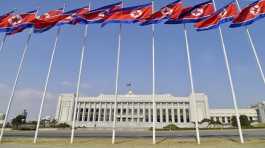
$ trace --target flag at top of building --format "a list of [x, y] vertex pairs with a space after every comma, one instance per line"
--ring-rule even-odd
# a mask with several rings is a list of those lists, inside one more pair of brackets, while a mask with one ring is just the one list
[[63, 9], [61, 8], [59, 9], [49, 11], [38, 17], [37, 18], [34, 22], [34, 32], [37, 33], [41, 33], [50, 29], [55, 26], [58, 22], [66, 18], [67, 16], [68, 18], [68, 15], [64, 15]]
[[209, 17], [201, 21], [194, 24], [194, 28], [195, 27], [197, 31], [202, 31], [212, 29], [217, 27], [221, 24], [226, 22], [231, 21], [235, 18], [238, 13], [237, 7], [234, 1], [233, 1], [224, 7], [218, 10], [213, 14]]
[[208, 17], [214, 13], [214, 8], [213, 3], [211, 0], [209, 1], [195, 5], [196, 6], [184, 8], [179, 17], [172, 18], [165, 22], [165, 24], [172, 24], [189, 23], [193, 23], [198, 22]]
[[90, 10], [89, 6], [85, 6], [85, 7], [80, 8], [69, 11], [64, 13], [64, 15], [65, 15], [69, 16], [65, 18], [58, 23], [60, 25], [66, 24], [77, 25], [75, 24], [80, 23], [80, 19], [78, 19], [78, 15], [79, 16], [86, 13], [90, 11], [89, 8]]
[[102, 24], [102, 26], [104, 26], [109, 23], [136, 23], [140, 22], [140, 23], [144, 22], [147, 18], [151, 16], [152, 12], [152, 4], [150, 3], [142, 5], [141, 5], [130, 7], [129, 7], [114, 11], [107, 16], [105, 20]]
[[88, 12], [80, 15], [76, 17], [78, 18], [81, 23], [86, 23], [84, 24], [91, 23], [102, 23], [108, 15], [112, 13], [114, 11], [121, 9], [122, 5], [122, 2], [118, 2], [118, 3], [113, 4], [102, 7], [99, 8]]
[[13, 13], [15, 12], [13, 11], [11, 11], [1, 16], [0, 17], [0, 32], [7, 32], [10, 27], [9, 19], [11, 18]]
[[177, 18], [178, 18], [182, 11], [183, 5], [182, 0], [178, 0], [176, 1], [171, 3], [162, 8], [158, 11], [154, 13], [149, 17], [148, 17], [146, 21], [141, 24], [142, 25], [147, 25], [160, 23], [162, 21], [166, 19]]
[[230, 26], [231, 27], [238, 27], [245, 26], [249, 25], [253, 23], [257, 20], [264, 17], [265, 15], [265, 0], [259, 0], [249, 5], [241, 11], [237, 17], [235, 18]]
[[11, 15], [13, 16], [9, 18], [8, 21], [10, 29], [8, 29], [7, 34], [8, 35], [13, 35], [13, 34], [21, 32], [26, 29], [29, 28], [33, 27], [35, 19], [36, 19], [36, 14], [37, 10], [33, 10], [35, 11], [31, 11], [24, 13], [16, 15]]

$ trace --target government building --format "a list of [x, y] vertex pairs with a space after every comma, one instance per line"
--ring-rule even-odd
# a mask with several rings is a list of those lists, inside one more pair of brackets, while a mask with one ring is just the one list
[[[194, 122], [197, 116], [199, 122], [205, 119], [211, 119], [220, 122], [225, 125], [230, 125], [232, 116], [235, 116], [235, 110], [232, 108], [209, 108], [207, 95], [201, 93], [197, 93], [187, 97], [177, 97], [167, 94], [155, 95], [156, 107], [156, 124], [157, 128], [161, 128], [173, 123], [179, 127], [185, 128], [194, 127]], [[152, 95], [139, 95], [135, 94], [130, 90], [129, 93], [124, 95], [119, 95], [117, 101], [117, 110], [116, 114], [118, 127], [126, 127], [149, 128], [152, 126], [153, 116], [153, 110]], [[102, 95], [104, 94], [94, 97], [79, 97], [76, 114], [76, 127], [112, 127], [113, 116], [114, 112], [114, 107], [115, 95]], [[74, 109], [74, 102], [75, 94], [63, 94], [59, 96], [56, 114], [56, 119], [60, 123], [66, 123], [70, 125], [72, 124]], [[250, 121], [261, 122], [265, 122], [265, 101], [254, 106], [247, 108], [239, 108], [240, 115], [246, 115]]]

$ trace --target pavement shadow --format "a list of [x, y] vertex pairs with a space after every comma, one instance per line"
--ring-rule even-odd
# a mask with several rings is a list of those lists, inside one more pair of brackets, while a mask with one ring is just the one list
[[120, 140], [114, 143], [117, 144], [123, 144], [128, 143], [134, 141], [133, 139], [123, 139], [125, 140]]
[[160, 144], [167, 140], [168, 138], [167, 137], [162, 139], [158, 141], [157, 140], [157, 144]]

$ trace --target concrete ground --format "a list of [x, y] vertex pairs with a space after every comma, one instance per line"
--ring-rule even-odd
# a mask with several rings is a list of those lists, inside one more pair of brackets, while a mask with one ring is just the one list
[[241, 144], [235, 139], [211, 138], [207, 138], [202, 139], [201, 144], [202, 145], [198, 145], [194, 139], [184, 139], [178, 140], [174, 139], [160, 138], [157, 139], [157, 144], [155, 145], [152, 144], [152, 139], [148, 138], [144, 139], [130, 138], [121, 138], [117, 139], [116, 144], [112, 145], [109, 138], [98, 138], [80, 139], [76, 139], [74, 144], [69, 144], [69, 139], [40, 139], [37, 144], [33, 144], [31, 139], [26, 138], [22, 138], [18, 139], [19, 138], [11, 139], [7, 138], [0, 144], [0, 148], [91, 148], [148, 148], [265, 148], [265, 138], [257, 139], [247, 139], [245, 144]]

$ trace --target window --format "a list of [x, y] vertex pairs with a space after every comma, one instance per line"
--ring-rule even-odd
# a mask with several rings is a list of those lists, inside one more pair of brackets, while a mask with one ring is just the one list
[[227, 117], [228, 124], [229, 123], [231, 123], [231, 117]]
[[128, 111], [128, 115], [131, 115], [132, 113], [132, 109], [129, 109]]
[[100, 121], [103, 121], [104, 119], [104, 109], [101, 109], [100, 117]]
[[93, 119], [94, 109], [91, 109], [90, 112], [89, 118], [90, 117], [89, 121], [93, 121]]
[[145, 122], [149, 122], [149, 110], [147, 109], [145, 109]]
[[186, 109], [186, 121], [187, 123], [191, 121], [190, 120], [189, 109]]
[[183, 123], [184, 121], [183, 109], [180, 109], [180, 122]]
[[166, 109], [164, 109], [163, 108], [162, 113], [163, 122], [166, 122]]
[[117, 108], [117, 114], [120, 115], [121, 111], [120, 107], [118, 110]]
[[106, 119], [104, 120], [109, 121], [110, 111], [110, 109], [106, 109], [106, 118], [105, 116]]
[[137, 115], [137, 109], [134, 109], [134, 115]]
[[225, 123], [225, 117], [222, 117], [222, 123]]
[[83, 108], [81, 108], [79, 114], [79, 120], [77, 121], [82, 121], [83, 112]]
[[124, 116], [122, 119], [123, 122], [126, 122], [126, 118]]
[[140, 109], [140, 115], [143, 115], [143, 109]]
[[95, 116], [95, 121], [99, 121], [99, 109], [96, 109]]
[[157, 122], [160, 122], [160, 109], [157, 109]]
[[153, 122], [153, 109], [151, 109], [151, 114], [150, 112], [151, 116], [151, 122]]
[[123, 115], [127, 114], [126, 113], [126, 109], [123, 109], [122, 112]]
[[88, 108], [86, 108], [85, 111], [85, 116], [84, 114], [85, 118], [84, 116], [84, 121], [88, 121]]
[[172, 122], [172, 116], [171, 109], [168, 109], [169, 122], [173, 123]]
[[178, 121], [178, 114], [177, 109], [174, 109], [174, 113], [175, 123], [179, 122]]

